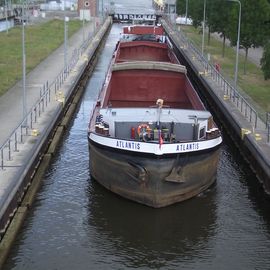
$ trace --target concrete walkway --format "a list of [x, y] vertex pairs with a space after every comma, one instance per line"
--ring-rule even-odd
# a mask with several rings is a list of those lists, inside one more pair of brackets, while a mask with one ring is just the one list
[[[56, 50], [46, 59], [42, 62], [26, 76], [26, 99], [27, 111], [30, 110], [40, 97], [40, 90], [47, 81], [51, 84], [64, 67], [64, 46], [61, 46]], [[0, 98], [0, 122], [3, 128], [0, 129], [0, 146], [6, 141], [11, 133], [19, 124], [23, 119], [23, 84], [21, 80], [2, 96]], [[74, 50], [79, 48], [83, 41], [82, 29], [73, 35], [68, 42], [68, 63], [73, 55], [71, 55]], [[93, 33], [93, 24], [90, 23], [85, 25], [85, 37], [92, 33]], [[27, 62], [27, 55], [26, 60]]]
[[[99, 40], [90, 40], [94, 32], [94, 23], [86, 23], [84, 29], [82, 28], [69, 39], [68, 44], [68, 63], [73, 60], [72, 53], [75, 49], [79, 49], [83, 42], [83, 30], [85, 38], [89, 37], [90, 48], [87, 47], [83, 55], [78, 55], [76, 64], [64, 81], [61, 78], [61, 89], [57, 89], [53, 88], [49, 97], [40, 102], [40, 90], [47, 81], [50, 86], [64, 69], [64, 46], [60, 47], [55, 51], [26, 76], [26, 97], [27, 111], [31, 110], [35, 104], [39, 104], [34, 111], [33, 117], [37, 119], [31, 121], [32, 128], [27, 129], [19, 128], [17, 133], [11, 137], [9, 142], [10, 134], [20, 125], [23, 119], [22, 92], [22, 81], [19, 82], [0, 98], [0, 119], [2, 128], [0, 130], [0, 230], [0, 241], [1, 239], [1, 233], [5, 232], [6, 222], [9, 218], [5, 216], [8, 209], [16, 209], [17, 202], [20, 198], [21, 190], [25, 188], [22, 184], [26, 176], [31, 165], [36, 159], [41, 148], [62, 109], [63, 102], [63, 97], [68, 97], [74, 84], [82, 71], [87, 64], [88, 60], [87, 56], [91, 50], [93, 42], [99, 43]], [[33, 134], [33, 130], [38, 132], [39, 135]], [[1, 146], [8, 140], [4, 148]], [[61, 97], [57, 96], [61, 92]]]

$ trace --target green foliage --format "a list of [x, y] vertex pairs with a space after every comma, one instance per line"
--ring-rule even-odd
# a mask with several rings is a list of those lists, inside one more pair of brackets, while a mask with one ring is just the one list
[[203, 18], [204, 0], [190, 0], [190, 13], [193, 21], [193, 25], [196, 27], [198, 27], [202, 25]]
[[[240, 46], [246, 50], [246, 60], [248, 55], [248, 50], [253, 47], [255, 48], [263, 45], [269, 40], [270, 34], [270, 7], [269, 0], [239, 0], [242, 8], [241, 11], [240, 40]], [[233, 46], [237, 45], [238, 33], [239, 11], [239, 2], [228, 0], [205, 0], [206, 6], [206, 24], [208, 27], [210, 33], [217, 32], [223, 39], [223, 45], [222, 54], [224, 57], [225, 51], [225, 39], [228, 38]], [[203, 16], [204, 0], [178, 0], [178, 10], [182, 11], [181, 14], [184, 13], [186, 1], [188, 1], [188, 16], [192, 18], [193, 24], [196, 28], [202, 26]], [[246, 65], [244, 65], [244, 73], [246, 73]]]
[[177, 14], [184, 16], [185, 16], [186, 10], [186, 1], [189, 1], [187, 0], [177, 0]]
[[[25, 27], [25, 38], [26, 60], [26, 69], [28, 73], [31, 70], [50, 54], [54, 50], [62, 44], [64, 39], [64, 23], [60, 20], [53, 20], [46, 23]], [[21, 27], [16, 27], [9, 30], [8, 36], [5, 31], [0, 33], [0, 82], [1, 80], [0, 89], [0, 95], [1, 95], [16, 83], [22, 76], [22, 32]], [[68, 24], [69, 31], [68, 29], [69, 36], [79, 29], [81, 25], [81, 21], [70, 21]]]
[[[253, 100], [248, 101], [255, 106], [259, 105], [262, 108], [267, 111], [270, 111], [270, 80], [264, 80], [264, 75], [261, 69], [251, 62], [247, 62], [248, 74], [244, 76], [243, 72], [239, 72], [238, 77], [238, 83], [241, 89], [247, 93]], [[223, 59], [220, 54], [220, 50], [221, 44], [219, 40], [213, 39], [210, 46], [205, 46], [205, 53], [209, 53], [211, 56], [210, 62], [213, 64], [217, 62], [221, 65], [221, 71], [232, 80], [234, 79], [235, 57], [235, 49], [226, 46], [226, 55]], [[182, 26], [181, 31], [184, 31], [189, 39], [191, 39], [196, 46], [199, 47], [201, 46], [201, 35], [198, 34], [198, 30], [191, 26]], [[239, 70], [243, 69], [245, 62], [244, 58], [240, 53], [239, 58]], [[270, 67], [268, 65], [268, 71], [270, 71]], [[270, 53], [270, 49], [268, 52]], [[255, 103], [252, 102], [255, 101]]]
[[264, 47], [264, 51], [263, 56], [261, 60], [261, 64], [264, 75], [265, 80], [270, 79], [270, 41], [268, 41], [268, 42]]
[[186, 7], [187, 9], [188, 17], [191, 17], [193, 21], [194, 26], [199, 27], [197, 26], [201, 25], [203, 10], [203, 1], [205, 0], [177, 0], [177, 11], [179, 15], [185, 16], [186, 14]]
[[[266, 34], [268, 30], [265, 23], [265, 19], [267, 18], [269, 11], [269, 5], [267, 0], [257, 0], [255, 6], [254, 1], [250, 0], [241, 0], [242, 9], [241, 12], [240, 38], [240, 45], [245, 49], [246, 53], [246, 57], [245, 64], [246, 62], [249, 48], [253, 47], [255, 48], [263, 45], [268, 38]], [[232, 45], [236, 45], [237, 41], [238, 26], [239, 14], [239, 5], [236, 5], [236, 3], [232, 2], [234, 4], [232, 18], [232, 28], [231, 26], [229, 37], [231, 41]], [[244, 65], [244, 73], [246, 73], [246, 65]]]
[[[267, 28], [264, 22], [268, 15], [269, 3], [268, 5], [267, 0], [257, 0], [256, 4], [251, 0], [241, 0], [242, 5], [241, 20], [240, 43], [244, 48], [248, 49], [252, 47], [257, 47], [262, 45], [265, 41]], [[232, 21], [233, 27], [231, 28], [230, 39], [233, 45], [235, 45], [237, 41], [238, 23], [239, 5], [236, 5], [236, 3], [232, 3], [234, 4], [233, 10]]]

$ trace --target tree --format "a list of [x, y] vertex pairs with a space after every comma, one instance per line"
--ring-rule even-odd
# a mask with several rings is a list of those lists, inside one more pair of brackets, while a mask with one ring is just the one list
[[186, 8], [186, 1], [189, 1], [187, 0], [177, 0], [177, 14], [184, 16], [185, 16]]
[[268, 15], [268, 16], [265, 21], [266, 29], [268, 29], [266, 35], [268, 38], [265, 43], [264, 48], [263, 56], [261, 60], [261, 67], [264, 74], [264, 76], [265, 80], [270, 79], [270, 0], [269, 0]]
[[264, 47], [263, 58], [262, 56], [261, 63], [262, 69], [264, 73], [264, 76], [265, 80], [270, 79], [270, 41], [268, 41], [266, 45]]
[[[265, 0], [256, 0], [256, 5], [253, 0], [241, 0], [242, 8], [240, 34], [240, 45], [244, 48], [245, 52], [244, 73], [246, 75], [246, 64], [248, 53], [249, 48], [253, 47], [255, 48], [263, 45], [266, 41], [266, 34], [268, 30], [265, 25], [264, 21], [268, 14], [269, 3]], [[235, 4], [232, 7], [231, 25], [229, 34], [229, 38], [233, 46], [235, 46], [237, 42], [238, 25], [239, 11], [239, 6], [232, 2], [231, 4]]]
[[193, 24], [196, 28], [202, 25], [203, 17], [203, 1], [205, 0], [189, 0], [189, 13], [193, 21]]
[[203, 0], [177, 0], [177, 13], [183, 16], [187, 15], [186, 14], [186, 8], [188, 8], [188, 12], [187, 16], [192, 18], [194, 27], [198, 27], [201, 23], [202, 17], [202, 15], [201, 13], [198, 17], [199, 11], [200, 9], [202, 14], [202, 4]]
[[224, 57], [225, 53], [225, 43], [226, 39], [229, 35], [229, 33], [230, 27], [229, 29], [230, 21], [230, 15], [229, 17], [230, 11], [229, 6], [227, 1], [221, 0], [208, 0], [207, 3], [207, 22], [209, 30], [208, 44], [210, 40], [210, 33], [212, 33], [217, 32], [223, 40], [222, 53], [222, 57]]

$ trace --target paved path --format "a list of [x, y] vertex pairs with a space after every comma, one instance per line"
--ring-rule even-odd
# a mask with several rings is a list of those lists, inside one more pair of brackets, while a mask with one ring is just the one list
[[[54, 80], [64, 67], [64, 48], [62, 45], [51, 54], [51, 55], [42, 62], [26, 76], [26, 98], [27, 112], [37, 102], [40, 96], [40, 90], [47, 80], [49, 84]], [[23, 119], [23, 92], [22, 81], [19, 81], [18, 83], [2, 96], [0, 98], [0, 122], [2, 127], [0, 130], [0, 146], [6, 141], [11, 133], [20, 123]], [[70, 60], [72, 52], [81, 45], [83, 40], [82, 29], [73, 35], [68, 42], [68, 60]], [[89, 23], [85, 27], [85, 37], [93, 32], [93, 25]], [[26, 60], [27, 62], [27, 55]]]
[[[260, 67], [260, 61], [262, 57], [263, 53], [263, 48], [261, 47], [257, 47], [259, 48], [250, 48], [248, 51], [248, 59], [259, 67]], [[219, 41], [223, 42], [223, 39], [220, 37], [218, 33], [212, 33], [211, 36], [212, 36], [216, 39], [221, 40]], [[245, 51], [244, 49], [240, 49], [239, 52], [241, 55], [245, 56]], [[227, 38], [225, 42], [228, 46], [230, 46], [230, 42]], [[233, 48], [236, 49], [236, 47]]]

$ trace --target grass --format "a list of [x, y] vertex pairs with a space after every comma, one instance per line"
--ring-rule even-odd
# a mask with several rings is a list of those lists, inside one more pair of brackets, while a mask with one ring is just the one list
[[[26, 72], [28, 72], [34, 68], [54, 50], [62, 44], [64, 40], [64, 23], [60, 20], [54, 20], [41, 24], [26, 26], [25, 29], [25, 42], [26, 64]], [[22, 26], [17, 26], [17, 27], [10, 29], [7, 35], [5, 31], [0, 33], [0, 82], [1, 80], [0, 89], [0, 95], [2, 95], [18, 81], [22, 78]], [[68, 32], [69, 36], [75, 33], [81, 26], [81, 22], [76, 20], [68, 22]]]
[[[252, 102], [255, 107], [259, 107], [265, 111], [270, 111], [270, 80], [264, 80], [263, 73], [261, 69], [250, 61], [247, 61], [246, 68], [246, 74], [244, 74], [244, 57], [241, 55], [239, 55], [238, 78], [238, 84], [241, 90], [245, 92], [249, 96], [250, 96], [253, 102]], [[211, 62], [213, 63], [217, 62], [220, 64], [222, 72], [233, 81], [234, 77], [235, 57], [236, 57], [235, 50], [227, 45], [225, 51], [225, 58], [222, 57], [222, 42], [212, 37], [209, 45], [207, 39], [209, 38], [205, 34], [205, 46], [204, 50], [206, 54], [209, 53], [211, 57]], [[184, 31], [187, 37], [194, 42], [195, 45], [200, 49], [202, 45], [202, 34], [199, 33], [199, 30], [191, 26], [181, 26], [181, 30]]]

